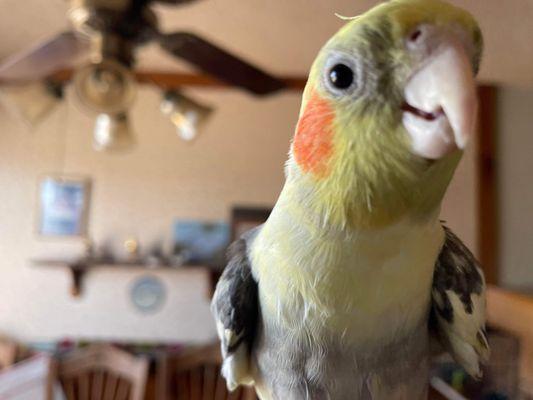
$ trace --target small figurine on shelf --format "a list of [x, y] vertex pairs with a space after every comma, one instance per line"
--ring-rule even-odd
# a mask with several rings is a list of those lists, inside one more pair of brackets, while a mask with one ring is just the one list
[[115, 263], [115, 255], [114, 257], [112, 248], [109, 243], [105, 243], [101, 245], [100, 245], [97, 251], [96, 258], [97, 256], [98, 261], [104, 264], [111, 264]]
[[89, 260], [94, 258], [94, 244], [91, 238], [89, 237], [88, 237], [83, 240], [83, 258]]
[[128, 261], [133, 263], [134, 262], [138, 262], [138, 261], [140, 257], [140, 246], [138, 240], [134, 238], [129, 238], [124, 241], [124, 249], [126, 250], [127, 256]]
[[187, 247], [182, 245], [179, 243], [174, 243], [172, 254], [169, 261], [172, 267], [181, 267], [189, 263], [192, 258], [191, 251]]
[[161, 266], [168, 265], [168, 261], [166, 255], [165, 257], [163, 249], [161, 243], [156, 243], [152, 248], [146, 258], [145, 261], [148, 267], [152, 267], [153, 268]]

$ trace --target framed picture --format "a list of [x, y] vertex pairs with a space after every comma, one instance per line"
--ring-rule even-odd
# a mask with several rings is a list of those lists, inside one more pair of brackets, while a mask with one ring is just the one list
[[218, 266], [224, 264], [225, 260], [225, 254], [229, 241], [230, 231], [229, 226], [226, 222], [218, 221], [209, 222], [189, 220], [177, 220], [174, 224], [173, 231], [175, 252], [182, 254], [184, 264], [196, 265], [201, 264], [211, 266]]
[[231, 236], [233, 241], [240, 237], [247, 231], [256, 227], [266, 222], [272, 210], [271, 208], [251, 207], [239, 207], [241, 206], [232, 208], [231, 223]]
[[91, 182], [88, 178], [57, 175], [49, 175], [42, 178], [39, 183], [38, 192], [38, 210], [37, 233], [42, 236], [77, 237], [83, 237], [87, 235], [88, 218], [91, 186]]

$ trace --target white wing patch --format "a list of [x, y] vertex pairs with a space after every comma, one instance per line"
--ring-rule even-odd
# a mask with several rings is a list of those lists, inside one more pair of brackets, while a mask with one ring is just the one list
[[246, 344], [241, 344], [235, 351], [224, 358], [221, 372], [225, 379], [228, 389], [231, 391], [235, 390], [239, 385], [244, 385], [248, 386], [253, 385], [254, 381], [250, 373], [251, 372], [250, 367], [249, 352]]
[[470, 375], [476, 378], [481, 378], [482, 374], [480, 366], [488, 361], [490, 353], [484, 331], [485, 327], [485, 301], [484, 297], [476, 294], [471, 295], [473, 305], [471, 314], [467, 313], [461, 300], [455, 292], [451, 291], [445, 291], [448, 297], [454, 311], [454, 318], [451, 323], [447, 321], [442, 317], [438, 317], [440, 327], [444, 332], [447, 337], [449, 345], [449, 350], [459, 364], [461, 364]]

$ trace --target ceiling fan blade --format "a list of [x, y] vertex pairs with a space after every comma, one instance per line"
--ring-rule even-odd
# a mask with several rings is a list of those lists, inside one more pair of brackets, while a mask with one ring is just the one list
[[243, 60], [229, 53], [225, 50], [191, 33], [185, 32], [179, 32], [160, 36], [160, 43], [163, 48], [175, 56], [183, 59], [197, 67], [201, 70], [225, 82], [235, 86], [241, 87], [257, 95], [266, 95], [285, 88], [285, 83]]
[[41, 79], [50, 75], [60, 69], [71, 66], [76, 63], [89, 58], [90, 42], [78, 37], [72, 32], [67, 31], [60, 34], [53, 38], [37, 44], [26, 50], [9, 57], [0, 64], [0, 80], [17, 82]]

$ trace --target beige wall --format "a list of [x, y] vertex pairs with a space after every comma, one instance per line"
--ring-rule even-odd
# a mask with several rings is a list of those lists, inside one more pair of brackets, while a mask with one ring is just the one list
[[532, 178], [533, 160], [533, 89], [504, 88], [499, 91], [498, 118], [499, 123], [498, 164], [500, 176], [499, 187], [501, 241], [500, 278], [503, 285], [511, 288], [533, 290], [533, 182]]
[[85, 292], [79, 300], [69, 297], [69, 276], [64, 270], [31, 268], [29, 258], [55, 257], [78, 253], [82, 249], [79, 241], [40, 239], [34, 235], [36, 185], [40, 174], [60, 172], [91, 175], [93, 181], [93, 190], [90, 231], [96, 243], [109, 242], [120, 252], [123, 240], [131, 236], [138, 237], [145, 250], [158, 241], [164, 241], [168, 249], [173, 218], [226, 219], [232, 204], [272, 205], [283, 182], [283, 165], [299, 104], [299, 95], [285, 94], [265, 100], [252, 100], [249, 96], [236, 92], [201, 93], [204, 100], [217, 106], [217, 112], [204, 135], [193, 144], [180, 142], [169, 122], [158, 111], [158, 93], [152, 88], [143, 88], [132, 113], [138, 144], [136, 150], [128, 154], [102, 154], [91, 150], [91, 119], [72, 106], [63, 105], [38, 130], [30, 131], [3, 109], [0, 115], [0, 255], [0, 331], [28, 340], [45, 340], [68, 336], [82, 336], [92, 338], [129, 338], [133, 340], [205, 340], [214, 335], [206, 295], [205, 280], [200, 276], [187, 277], [170, 271], [158, 273], [165, 281], [170, 294], [163, 310], [155, 315], [145, 316], [134, 311], [127, 297], [132, 283], [140, 272], [103, 270], [89, 273], [85, 282]]
[[[40, 175], [51, 171], [91, 175], [94, 183], [90, 230], [97, 244], [109, 240], [118, 251], [125, 237], [136, 236], [145, 247], [161, 239], [168, 243], [173, 218], [225, 219], [232, 204], [273, 205], [283, 182], [283, 167], [299, 106], [299, 94], [286, 93], [259, 101], [235, 91], [199, 92], [199, 97], [217, 107], [217, 112], [204, 135], [195, 144], [186, 144], [177, 139], [170, 125], [159, 113], [157, 91], [144, 87], [132, 113], [138, 140], [138, 149], [127, 155], [98, 154], [91, 149], [91, 119], [70, 106], [64, 105], [38, 129], [31, 132], [3, 109], [0, 113], [0, 330], [24, 340], [51, 340], [66, 336], [92, 338], [114, 338], [168, 341], [206, 340], [214, 335], [205, 294], [205, 283], [201, 276], [186, 277], [177, 273], [160, 272], [170, 293], [163, 311], [151, 316], [143, 316], [134, 311], [128, 300], [128, 289], [139, 272], [103, 270], [87, 275], [84, 296], [78, 300], [69, 297], [69, 280], [66, 271], [31, 267], [28, 259], [73, 254], [80, 251], [80, 242], [38, 239], [32, 232], [35, 210], [36, 183]], [[473, 159], [471, 151], [464, 161], [448, 195], [443, 218], [472, 246], [476, 244], [475, 214], [475, 177]]]

